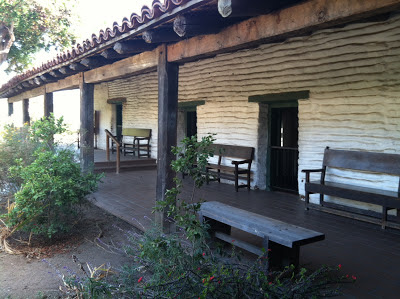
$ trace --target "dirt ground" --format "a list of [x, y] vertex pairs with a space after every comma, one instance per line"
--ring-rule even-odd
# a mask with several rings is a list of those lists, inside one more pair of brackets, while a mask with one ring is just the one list
[[[32, 240], [31, 246], [23, 245], [19, 242], [13, 240], [13, 245], [23, 250], [25, 254], [11, 255], [0, 251], [0, 298], [60, 298], [65, 297], [59, 288], [62, 283], [60, 275], [73, 271], [80, 275], [81, 273], [71, 256], [74, 255], [83, 263], [89, 262], [94, 267], [109, 263], [116, 270], [123, 265], [129, 262], [128, 257], [122, 253], [111, 250], [103, 244], [113, 245], [120, 248], [127, 240], [126, 231], [139, 231], [129, 224], [91, 204], [84, 208], [84, 216], [71, 233], [49, 244]], [[97, 241], [98, 236], [102, 242]]]

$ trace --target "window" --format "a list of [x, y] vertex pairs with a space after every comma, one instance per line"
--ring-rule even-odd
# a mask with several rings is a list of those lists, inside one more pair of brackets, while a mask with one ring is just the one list
[[8, 116], [11, 116], [13, 113], [13, 103], [11, 102], [12, 103], [8, 103]]

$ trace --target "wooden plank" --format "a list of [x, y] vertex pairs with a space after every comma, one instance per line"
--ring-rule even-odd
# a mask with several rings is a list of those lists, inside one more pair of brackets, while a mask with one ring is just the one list
[[80, 139], [81, 143], [80, 150], [80, 157], [81, 169], [85, 172], [93, 169], [94, 165], [94, 84], [90, 84], [84, 83], [83, 74], [81, 78], [80, 89]]
[[210, 146], [212, 147], [210, 148], [214, 149], [214, 155], [221, 155], [225, 157], [230, 157], [244, 159], [253, 159], [254, 152], [254, 148], [252, 147], [239, 146], [220, 144], [214, 144]]
[[257, 236], [261, 237], [268, 236], [270, 241], [292, 248], [298, 245], [302, 245], [325, 239], [325, 235], [322, 233], [314, 231], [267, 217], [250, 212], [218, 202], [204, 202], [201, 207], [201, 212], [203, 216], [211, 218]]
[[380, 205], [385, 205], [389, 207], [396, 208], [400, 208], [400, 202], [399, 195], [397, 192], [373, 188], [364, 187], [327, 181], [323, 185], [318, 181], [314, 181], [306, 184], [306, 191], [313, 193], [321, 193], [332, 196], [343, 198]]
[[123, 128], [122, 131], [122, 135], [125, 136], [146, 137], [150, 137], [151, 135], [151, 129], [135, 128]]
[[12, 103], [24, 100], [24, 99], [31, 98], [43, 95], [45, 92], [45, 87], [43, 86], [36, 88], [19, 94], [15, 96], [9, 98], [7, 102]]
[[308, 99], [310, 91], [308, 90], [300, 90], [302, 91], [286, 92], [280, 93], [276, 93], [261, 95], [249, 96], [248, 101], [251, 102], [266, 103], [285, 102], [290, 101], [288, 102], [296, 101], [300, 99]]
[[158, 61], [158, 54], [159, 50], [156, 49], [151, 51], [145, 52], [116, 62], [112, 64], [100, 67], [96, 69], [85, 72], [85, 83], [97, 83], [109, 81], [137, 74], [156, 70]]
[[[217, 232], [216, 231], [215, 236], [215, 237], [226, 242], [231, 244], [237, 247], [239, 247], [256, 255], [259, 256], [263, 255], [264, 253], [260, 248], [247, 242], [236, 239], [229, 235], [223, 233]], [[265, 248], [266, 252], [269, 248]]]
[[400, 155], [396, 154], [381, 153], [373, 152], [352, 151], [342, 150], [334, 150], [326, 148], [324, 153], [323, 166], [334, 167], [373, 172], [389, 174], [396, 175], [400, 175]]
[[245, 48], [250, 46], [273, 41], [303, 33], [325, 28], [336, 25], [368, 17], [374, 15], [394, 11], [400, 8], [400, 0], [373, 0], [365, 1], [343, 0], [313, 0], [311, 1], [304, 1], [299, 4], [282, 10], [276, 13], [255, 17], [229, 27], [217, 34], [195, 37], [168, 46], [168, 61], [173, 62], [180, 62], [193, 61], [203, 57], [209, 57], [213, 55]]
[[[160, 49], [158, 56], [158, 144], [157, 169], [156, 200], [165, 200], [165, 192], [173, 187], [175, 174], [171, 167], [171, 162], [175, 159], [175, 155], [171, 151], [172, 147], [176, 146], [177, 140], [177, 121], [178, 99], [178, 80], [179, 66], [176, 64], [167, 63], [167, 48], [164, 44]], [[163, 227], [165, 232], [171, 232], [173, 228], [169, 222], [166, 222], [166, 215], [159, 212], [156, 216], [156, 222]]]
[[49, 92], [47, 93], [63, 90], [75, 89], [79, 87], [80, 74], [76, 74], [65, 78], [56, 82], [45, 85], [46, 89], [46, 92]]

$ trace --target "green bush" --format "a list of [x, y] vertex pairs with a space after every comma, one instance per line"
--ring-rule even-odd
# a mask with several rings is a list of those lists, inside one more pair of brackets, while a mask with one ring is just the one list
[[61, 118], [57, 120], [52, 116], [34, 123], [30, 129], [29, 138], [36, 148], [32, 156], [34, 160], [29, 163], [22, 158], [15, 160], [16, 165], [9, 168], [10, 178], [21, 183], [19, 189], [14, 195], [14, 202], [7, 214], [3, 215], [8, 226], [35, 234], [46, 235], [50, 238], [56, 233], [68, 231], [71, 226], [73, 217], [77, 214], [80, 204], [84, 203], [84, 197], [96, 189], [100, 176], [90, 173], [82, 174], [74, 152], [70, 149], [62, 147], [54, 141], [54, 135], [64, 133], [66, 129]]
[[21, 186], [21, 182], [18, 178], [12, 177], [10, 175], [9, 169], [13, 166], [17, 165], [17, 161], [22, 160], [25, 165], [29, 165], [34, 160], [33, 154], [40, 144], [31, 139], [30, 130], [30, 126], [25, 125], [21, 128], [16, 128], [11, 125], [6, 125], [2, 130], [0, 142], [0, 190], [3, 195], [9, 195], [14, 193]]

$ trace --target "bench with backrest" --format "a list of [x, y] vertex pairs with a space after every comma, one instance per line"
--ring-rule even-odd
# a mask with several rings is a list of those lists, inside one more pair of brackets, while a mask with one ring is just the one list
[[151, 129], [135, 128], [123, 128], [122, 133], [122, 141], [123, 145], [122, 147], [124, 155], [129, 154], [135, 155], [136, 153], [139, 158], [143, 156], [150, 158], [150, 149]]
[[[216, 179], [219, 183], [221, 178], [223, 179], [234, 180], [235, 184], [235, 190], [238, 191], [238, 188], [248, 187], [246, 188], [250, 190], [251, 172], [251, 167], [254, 156], [254, 148], [252, 147], [239, 146], [218, 144], [213, 144], [212, 147], [214, 153], [214, 157], [218, 157], [217, 163], [208, 163], [207, 167], [207, 171], [215, 175]], [[243, 179], [246, 180], [246, 184], [239, 185], [239, 179]]]
[[[206, 202], [202, 203], [199, 213], [200, 220], [209, 223], [212, 236], [258, 255], [268, 255], [270, 263], [277, 266], [286, 266], [293, 264], [297, 267], [299, 264], [300, 246], [323, 240], [326, 236], [322, 233], [318, 232], [257, 214], [222, 203], [213, 201], [214, 202]], [[231, 236], [231, 227], [262, 238], [262, 246], [264, 249], [243, 240], [239, 240]]]
[[[301, 170], [306, 173], [305, 190], [305, 201], [306, 209], [313, 208], [328, 212], [369, 222], [381, 224], [382, 228], [388, 226], [400, 228], [399, 223], [388, 223], [388, 210], [393, 209], [400, 209], [400, 181], [396, 191], [392, 191], [382, 190], [377, 183], [375, 188], [358, 186], [351, 184], [346, 184], [326, 180], [326, 175], [330, 168], [336, 168], [353, 171], [383, 174], [396, 176], [400, 176], [400, 155], [383, 153], [357, 151], [337, 150], [333, 150], [327, 147], [324, 152], [322, 167], [321, 169], [309, 169]], [[374, 212], [324, 201], [324, 195], [326, 195], [382, 206], [381, 220], [375, 217], [380, 215]], [[314, 193], [320, 194], [319, 205], [314, 205], [309, 202], [309, 196]], [[310, 173], [321, 173], [319, 181], [310, 181]]]

